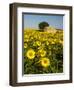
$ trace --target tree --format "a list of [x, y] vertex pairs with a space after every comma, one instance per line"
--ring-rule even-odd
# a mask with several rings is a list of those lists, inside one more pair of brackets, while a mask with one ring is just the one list
[[50, 25], [46, 22], [40, 22], [39, 25], [39, 29], [42, 31], [44, 31], [45, 27], [48, 27]]

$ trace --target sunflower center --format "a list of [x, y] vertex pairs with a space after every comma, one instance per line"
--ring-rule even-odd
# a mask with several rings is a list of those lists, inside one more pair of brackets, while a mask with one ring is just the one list
[[45, 59], [44, 61], [45, 65], [47, 62]]
[[33, 53], [29, 53], [30, 56], [33, 56]]

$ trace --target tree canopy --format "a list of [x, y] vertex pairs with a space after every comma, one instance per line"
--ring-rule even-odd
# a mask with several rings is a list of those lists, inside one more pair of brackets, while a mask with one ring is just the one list
[[39, 29], [43, 31], [45, 27], [48, 27], [50, 25], [46, 22], [40, 22], [39, 25]]

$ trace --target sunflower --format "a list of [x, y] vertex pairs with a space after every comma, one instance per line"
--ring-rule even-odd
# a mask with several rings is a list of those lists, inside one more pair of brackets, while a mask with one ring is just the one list
[[50, 65], [50, 60], [49, 59], [45, 57], [46, 58], [41, 58], [40, 61], [41, 65], [46, 68], [47, 67]]
[[57, 39], [52, 40], [55, 42], [57, 42]]
[[46, 45], [49, 45], [49, 43], [50, 42], [46, 41]]
[[28, 34], [27, 36], [25, 33], [24, 38], [28, 38]]
[[39, 47], [41, 44], [41, 42], [40, 41], [36, 41], [36, 43]]
[[33, 40], [33, 36], [29, 39]]
[[26, 42], [24, 45], [24, 48], [27, 48], [28, 46]]
[[46, 55], [46, 51], [42, 49], [41, 49], [38, 51], [41, 57], [44, 57]]
[[59, 40], [59, 43], [63, 45], [63, 41]]
[[24, 38], [24, 42], [29, 42], [29, 39]]
[[34, 41], [33, 46], [36, 46], [36, 43]]
[[52, 40], [51, 44], [55, 44], [54, 40], [53, 42]]
[[33, 49], [29, 49], [27, 52], [26, 57], [27, 55], [28, 59], [33, 59], [35, 56], [35, 51]]

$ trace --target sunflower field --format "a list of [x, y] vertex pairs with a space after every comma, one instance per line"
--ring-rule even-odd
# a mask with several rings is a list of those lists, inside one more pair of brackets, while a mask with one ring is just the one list
[[63, 30], [57, 30], [57, 32], [56, 33], [42, 32], [35, 30], [24, 30], [24, 62], [23, 60], [24, 64], [24, 74], [40, 74], [55, 73], [62, 73], [63, 71]]

